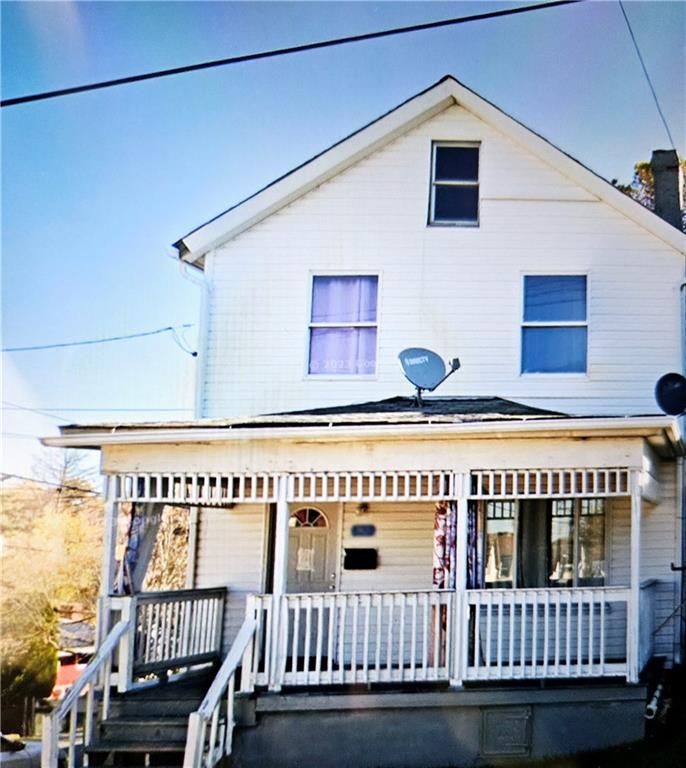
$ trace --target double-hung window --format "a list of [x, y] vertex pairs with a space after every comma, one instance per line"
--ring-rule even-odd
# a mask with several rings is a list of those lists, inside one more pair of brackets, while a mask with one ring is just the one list
[[585, 373], [587, 369], [587, 280], [585, 275], [530, 275], [524, 277], [524, 305], [522, 329], [522, 350], [521, 373]]
[[309, 327], [309, 350], [308, 373], [312, 375], [373, 375], [376, 370], [378, 275], [361, 275], [357, 276], [314, 276], [312, 286], [311, 313]]
[[435, 142], [432, 147], [432, 167], [429, 223], [436, 225], [478, 225], [479, 215], [479, 145], [472, 143], [455, 143]]

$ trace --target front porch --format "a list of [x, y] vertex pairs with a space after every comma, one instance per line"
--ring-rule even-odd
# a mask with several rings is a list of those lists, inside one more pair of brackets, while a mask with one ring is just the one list
[[[185, 767], [212, 766], [231, 751], [238, 699], [291, 690], [328, 691], [370, 688], [392, 691], [458, 690], [480, 684], [620, 680], [635, 683], [654, 650], [654, 582], [640, 582], [640, 524], [644, 500], [655, 501], [656, 479], [649, 473], [625, 467], [591, 468], [443, 471], [224, 475], [220, 473], [126, 474], [109, 478], [109, 554], [103, 566], [103, 583], [115, 584], [114, 523], [121, 505], [132, 504], [146, 515], [165, 505], [235, 510], [236, 505], [251, 505], [272, 513], [271, 593], [250, 593], [244, 600], [244, 620], [238, 632], [225, 620], [233, 586], [102, 597], [100, 650], [81, 681], [52, 715], [44, 732], [44, 768], [55, 766], [58, 734], [67, 727], [69, 767], [80, 764], [80, 754], [97, 753], [109, 720], [112, 697], [148, 687], [153, 679], [173, 681], [204, 664], [218, 669], [202, 701], [190, 715], [183, 746]], [[325, 508], [327, 504], [366, 506], [381, 510], [396, 505], [453, 506], [455, 530], [453, 582], [448, 586], [423, 589], [338, 589], [293, 592], [289, 590], [289, 543], [297, 510]], [[490, 582], [477, 587], [469, 583], [469, 521], [484, 518], [484, 504], [571, 501], [586, 499], [625, 502], [630, 519], [627, 582], [562, 586], [519, 587], [513, 566], [481, 564], [481, 573], [491, 570]], [[78, 696], [86, 691], [86, 708], [82, 729], [78, 720]], [[507, 566], [512, 585], [501, 586]], [[140, 574], [132, 573], [131, 584], [140, 583]]]

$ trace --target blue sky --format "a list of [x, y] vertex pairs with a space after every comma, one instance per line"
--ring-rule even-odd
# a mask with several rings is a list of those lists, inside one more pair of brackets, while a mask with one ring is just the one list
[[[181, 276], [170, 245], [189, 230], [448, 73], [454, 76], [607, 178], [630, 179], [633, 163], [669, 145], [616, 1], [593, 2], [228, 67], [6, 109], [2, 110], [2, 249], [3, 347], [53, 343], [123, 334], [198, 321], [199, 289]], [[150, 70], [513, 6], [506, 2], [2, 2], [2, 90], [4, 98]], [[3, 401], [36, 409], [51, 409], [68, 422], [192, 416], [195, 362], [165, 334], [146, 339], [90, 347], [3, 355]], [[625, 6], [680, 154], [684, 155], [686, 3], [678, 2], [628, 2]], [[4, 406], [4, 470], [28, 475], [39, 447], [29, 435], [55, 433], [60, 420]], [[186, 409], [175, 411], [68, 411], [75, 408]], [[196, 326], [185, 334], [190, 346], [195, 346]]]

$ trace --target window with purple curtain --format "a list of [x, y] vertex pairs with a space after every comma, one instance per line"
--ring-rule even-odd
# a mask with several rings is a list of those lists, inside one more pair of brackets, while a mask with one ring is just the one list
[[313, 283], [308, 373], [312, 375], [370, 375], [375, 373], [376, 367], [377, 311], [378, 276], [366, 275], [362, 276], [314, 276]]

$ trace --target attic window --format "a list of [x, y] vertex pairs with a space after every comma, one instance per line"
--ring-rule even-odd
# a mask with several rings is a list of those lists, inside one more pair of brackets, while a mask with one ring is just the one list
[[432, 164], [429, 223], [433, 225], [459, 225], [474, 226], [479, 224], [479, 144], [434, 142], [432, 146]]

